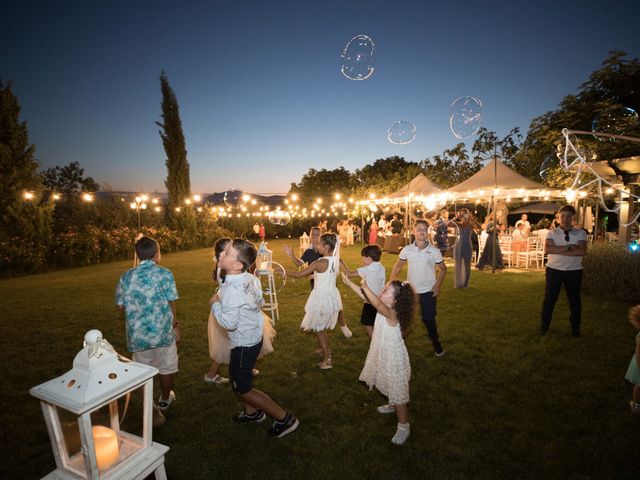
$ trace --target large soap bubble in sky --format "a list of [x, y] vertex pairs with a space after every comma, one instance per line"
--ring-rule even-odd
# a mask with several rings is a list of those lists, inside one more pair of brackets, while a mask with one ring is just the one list
[[399, 121], [394, 123], [388, 128], [387, 137], [390, 142], [398, 145], [407, 144], [413, 141], [415, 137], [416, 129], [415, 125], [411, 122], [407, 121]]
[[617, 105], [606, 109], [596, 115], [592, 122], [592, 130], [597, 139], [603, 141], [615, 141], [615, 139], [607, 137], [595, 135], [597, 133], [604, 133], [620, 135], [627, 135], [637, 129], [640, 124], [638, 114], [633, 108]]
[[347, 78], [351, 80], [366, 80], [372, 75], [375, 69], [375, 45], [372, 39], [366, 35], [357, 35], [348, 42], [341, 54], [341, 73]]
[[450, 127], [452, 132], [457, 138], [464, 139], [473, 135], [480, 129], [482, 118], [482, 102], [476, 98], [468, 96], [456, 99], [451, 105], [450, 110]]

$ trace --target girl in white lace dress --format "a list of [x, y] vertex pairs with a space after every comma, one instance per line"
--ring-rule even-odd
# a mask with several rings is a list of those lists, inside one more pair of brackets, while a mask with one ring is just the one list
[[319, 364], [319, 369], [329, 369], [333, 367], [328, 341], [327, 330], [334, 329], [338, 320], [339, 313], [342, 309], [342, 301], [336, 285], [336, 279], [340, 268], [339, 259], [339, 240], [335, 234], [323, 234], [320, 239], [317, 251], [323, 256], [301, 271], [287, 271], [285, 275], [295, 278], [304, 278], [313, 273], [314, 277], [314, 286], [305, 305], [305, 315], [301, 324], [301, 329], [305, 331], [312, 331], [316, 333], [319, 345], [324, 359]]
[[391, 441], [395, 444], [402, 445], [410, 436], [410, 427], [408, 419], [409, 385], [411, 371], [408, 353], [402, 336], [407, 332], [413, 313], [415, 298], [415, 292], [408, 282], [393, 281], [388, 283], [378, 296], [369, 288], [364, 277], [359, 288], [343, 273], [343, 279], [356, 293], [375, 307], [378, 312], [375, 321], [372, 339], [363, 370], [359, 378], [371, 389], [375, 386], [382, 394], [388, 397], [388, 403], [377, 408], [379, 413], [396, 413], [398, 421], [396, 432]]

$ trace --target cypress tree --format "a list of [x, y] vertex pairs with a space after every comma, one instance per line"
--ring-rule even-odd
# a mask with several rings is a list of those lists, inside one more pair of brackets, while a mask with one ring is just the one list
[[[20, 107], [18, 100], [12, 90], [11, 82], [5, 84], [0, 79], [0, 223], [2, 227], [0, 235], [5, 238], [18, 237], [25, 240], [33, 240], [45, 245], [49, 240], [53, 206], [42, 200], [42, 187], [41, 178], [37, 172], [39, 165], [35, 157], [35, 146], [29, 143], [27, 124], [19, 121]], [[24, 197], [27, 191], [34, 196], [27, 201]]]
[[[188, 240], [195, 238], [195, 215], [192, 207], [184, 203], [191, 197], [190, 172], [184, 135], [181, 122], [178, 102], [175, 94], [169, 83], [166, 73], [162, 70], [160, 79], [162, 98], [161, 106], [162, 110], [162, 122], [155, 122], [161, 129], [159, 133], [162, 140], [166, 155], [167, 177], [165, 183], [168, 194], [168, 214], [172, 225], [190, 236], [184, 240]], [[176, 208], [180, 209], [179, 213]]]

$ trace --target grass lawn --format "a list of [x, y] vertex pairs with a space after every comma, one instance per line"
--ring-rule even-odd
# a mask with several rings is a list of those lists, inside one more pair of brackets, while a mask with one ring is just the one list
[[[165, 461], [169, 478], [417, 478], [576, 478], [640, 478], [640, 417], [627, 409], [631, 389], [623, 378], [634, 348], [635, 332], [626, 319], [628, 305], [593, 297], [583, 298], [583, 337], [576, 339], [569, 337], [568, 306], [564, 296], [558, 303], [549, 335], [538, 337], [538, 323], [545, 279], [541, 272], [472, 273], [470, 289], [454, 291], [451, 267], [438, 303], [438, 324], [446, 356], [435, 358], [422, 323], [417, 318], [407, 341], [412, 367], [410, 415], [412, 433], [408, 443], [400, 448], [389, 443], [397, 424], [394, 415], [379, 415], [374, 409], [385, 399], [357, 382], [368, 348], [368, 338], [359, 325], [361, 301], [340, 282], [346, 318], [355, 335], [347, 340], [337, 328], [330, 336], [335, 367], [327, 371], [318, 370], [315, 337], [298, 330], [309, 289], [307, 280], [289, 280], [280, 295], [280, 314], [274, 353], [259, 362], [261, 373], [254, 384], [300, 418], [299, 431], [278, 441], [266, 438], [267, 424], [236, 426], [229, 417], [240, 408], [229, 387], [203, 384], [203, 376], [209, 365], [206, 329], [211, 282], [211, 249], [164, 255], [163, 265], [173, 270], [179, 291], [178, 314], [183, 333], [176, 391], [178, 401], [170, 408], [166, 425], [154, 431], [154, 440], [171, 447]], [[119, 352], [126, 355], [124, 327], [118, 323], [113, 303], [115, 284], [131, 262], [114, 263], [1, 281], [2, 315], [0, 335], [4, 384], [0, 414], [5, 459], [0, 469], [0, 478], [38, 478], [56, 468], [38, 400], [28, 394], [29, 388], [68, 371], [87, 330], [98, 327]], [[360, 264], [359, 247], [343, 249], [343, 258], [352, 268]], [[272, 241], [275, 259], [289, 266], [282, 251], [283, 241]], [[397, 257], [385, 254], [382, 259], [388, 274]]]

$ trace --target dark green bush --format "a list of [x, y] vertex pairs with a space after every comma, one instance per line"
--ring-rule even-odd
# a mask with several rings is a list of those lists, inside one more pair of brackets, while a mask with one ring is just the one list
[[584, 269], [583, 286], [583, 291], [590, 294], [632, 303], [640, 302], [640, 253], [631, 253], [623, 245], [615, 243], [604, 244], [593, 244], [583, 262]]
[[[53, 241], [49, 246], [16, 238], [0, 242], [0, 277], [40, 272], [50, 269], [84, 266], [116, 260], [133, 259], [134, 245], [137, 230], [126, 226], [114, 229], [106, 229], [87, 224], [82, 230], [72, 230], [54, 235]], [[237, 236], [233, 233], [212, 223], [201, 223], [195, 237], [189, 237], [167, 227], [142, 227], [142, 233], [156, 239], [165, 253], [203, 247], [212, 247], [216, 239], [225, 236]]]

